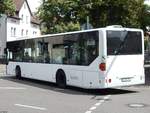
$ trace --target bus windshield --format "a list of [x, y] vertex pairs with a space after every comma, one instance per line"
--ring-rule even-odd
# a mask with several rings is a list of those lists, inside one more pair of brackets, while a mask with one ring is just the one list
[[142, 35], [140, 31], [139, 32], [137, 31], [113, 31], [109, 30], [108, 32], [107, 30], [107, 54], [110, 55], [129, 55], [138, 54], [142, 54]]

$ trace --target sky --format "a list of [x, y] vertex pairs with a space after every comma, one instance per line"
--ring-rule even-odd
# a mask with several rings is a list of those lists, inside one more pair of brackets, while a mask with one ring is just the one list
[[145, 0], [145, 3], [149, 5], [150, 5], [150, 0]]
[[31, 9], [32, 12], [36, 12], [37, 10], [37, 9], [41, 3], [41, 0], [27, 0]]

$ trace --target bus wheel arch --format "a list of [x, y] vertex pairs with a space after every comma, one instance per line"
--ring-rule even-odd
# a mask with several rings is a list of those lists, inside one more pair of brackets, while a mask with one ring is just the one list
[[15, 75], [17, 79], [21, 79], [21, 69], [19, 65], [17, 65], [15, 69]]
[[56, 73], [56, 83], [58, 86], [58, 87], [62, 88], [66, 88], [67, 83], [66, 82], [66, 75], [63, 69], [58, 69]]

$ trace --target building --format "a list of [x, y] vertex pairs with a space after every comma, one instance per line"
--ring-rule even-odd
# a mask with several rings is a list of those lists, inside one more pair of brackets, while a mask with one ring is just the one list
[[10, 41], [15, 40], [19, 38], [28, 37], [37, 36], [35, 35], [40, 35], [40, 23], [39, 21], [32, 13], [27, 0], [13, 0], [14, 3], [16, 8], [15, 15], [11, 16], [8, 16], [7, 19], [7, 41]]
[[41, 4], [42, 6], [43, 0], [34, 0], [34, 5], [32, 0], [28, 0], [28, 3], [32, 12], [37, 12], [39, 7], [40, 7]]
[[6, 47], [6, 29], [7, 19], [6, 15], [0, 15], [0, 59], [3, 59], [4, 55], [4, 50]]

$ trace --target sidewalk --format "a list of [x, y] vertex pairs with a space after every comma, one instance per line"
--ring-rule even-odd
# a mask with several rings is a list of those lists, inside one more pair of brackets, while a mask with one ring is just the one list
[[6, 65], [0, 64], [0, 76], [2, 76], [6, 75]]

